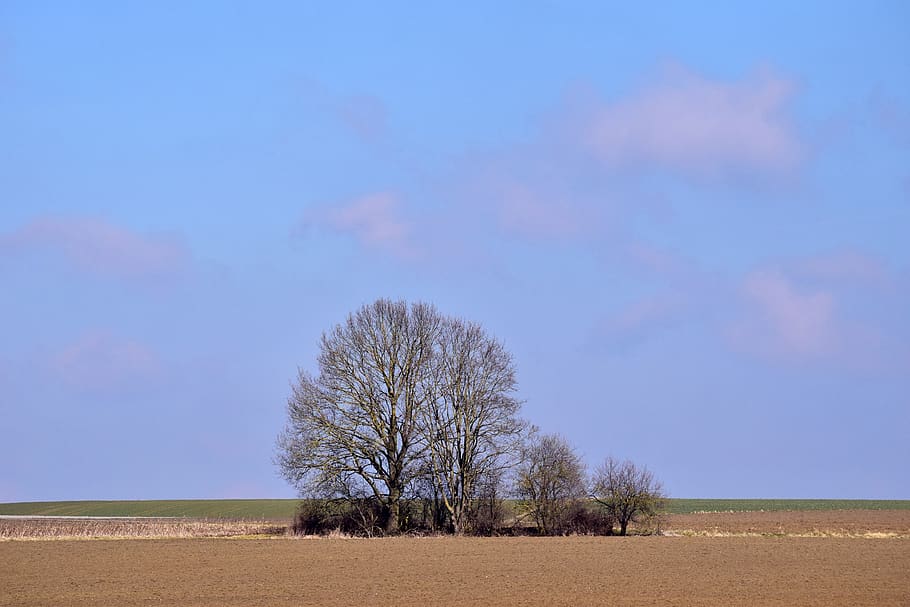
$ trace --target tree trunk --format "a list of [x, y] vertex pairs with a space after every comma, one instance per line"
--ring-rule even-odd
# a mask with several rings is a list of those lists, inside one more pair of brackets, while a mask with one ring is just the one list
[[463, 509], [456, 505], [451, 514], [452, 518], [453, 531], [454, 535], [459, 536], [464, 535], [464, 513]]
[[398, 489], [390, 491], [388, 498], [387, 515], [384, 527], [384, 533], [387, 535], [394, 535], [398, 533], [399, 529], [399, 504], [401, 492]]
[[620, 536], [625, 536], [627, 530], [628, 520], [624, 519], [620, 521]]

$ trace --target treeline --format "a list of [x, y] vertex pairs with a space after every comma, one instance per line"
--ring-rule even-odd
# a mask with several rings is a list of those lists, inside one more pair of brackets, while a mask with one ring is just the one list
[[334, 530], [371, 536], [415, 531], [484, 534], [511, 532], [625, 534], [631, 521], [655, 517], [663, 494], [648, 469], [609, 458], [588, 477], [584, 464], [563, 437], [541, 434], [520, 416], [521, 403], [515, 398], [516, 374], [510, 353], [477, 324], [440, 314], [432, 305], [379, 300], [358, 310], [321, 338], [317, 376], [300, 370], [287, 405], [288, 422], [278, 441], [276, 464], [304, 498], [294, 525], [299, 533], [323, 533]]

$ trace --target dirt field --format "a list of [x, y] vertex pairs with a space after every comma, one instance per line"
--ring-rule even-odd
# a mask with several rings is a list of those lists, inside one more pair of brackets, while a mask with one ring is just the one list
[[664, 530], [669, 534], [718, 536], [729, 535], [774, 535], [836, 537], [895, 537], [910, 538], [910, 510], [831, 510], [823, 511], [739, 512], [730, 512], [669, 515]]
[[226, 539], [146, 540], [0, 541], [0, 605], [174, 605], [197, 606], [236, 605], [431, 605], [452, 602], [468, 605], [910, 605], [910, 539], [736, 537], [524, 538], [443, 538], [230, 540]]

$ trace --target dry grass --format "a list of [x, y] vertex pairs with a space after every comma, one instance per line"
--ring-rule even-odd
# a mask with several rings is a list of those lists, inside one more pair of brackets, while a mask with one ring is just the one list
[[[742, 512], [670, 515], [660, 529], [664, 535], [690, 537], [784, 537], [807, 538], [910, 538], [910, 510], [777, 512]], [[0, 540], [171, 538], [258, 538], [291, 536], [287, 526], [275, 521], [177, 518], [0, 518]], [[632, 527], [630, 531], [635, 534], [648, 534], [654, 530], [646, 525]], [[331, 539], [344, 539], [348, 536], [337, 529], [326, 536]]]
[[816, 530], [809, 532], [741, 532], [702, 530], [672, 530], [663, 534], [668, 537], [705, 537], [709, 538], [766, 537], [811, 538], [872, 539], [908, 539], [909, 535], [891, 532], [848, 532], [832, 530]]
[[258, 538], [286, 534], [287, 528], [273, 522], [187, 519], [89, 518], [84, 519], [66, 518], [32, 518], [10, 519], [0, 519], [0, 540], [106, 539], [155, 538], [200, 538], [243, 537]]

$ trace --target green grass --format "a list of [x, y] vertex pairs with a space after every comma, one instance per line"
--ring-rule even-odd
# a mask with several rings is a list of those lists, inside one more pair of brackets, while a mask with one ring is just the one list
[[213, 518], [262, 520], [292, 520], [298, 501], [294, 499], [238, 499], [236, 500], [154, 500], [132, 501], [71, 501], [49, 502], [28, 502], [0, 504], [0, 514], [17, 515], [96, 516], [131, 516], [164, 517]]
[[[245, 500], [176, 500], [28, 502], [0, 504], [0, 515], [115, 516], [133, 516], [243, 519], [252, 520], [291, 520], [299, 500], [293, 499], [249, 499]], [[825, 510], [861, 509], [872, 510], [893, 509], [910, 510], [910, 500], [804, 500], [782, 499], [669, 499], [666, 511], [676, 514], [700, 512], [744, 511]]]
[[824, 499], [677, 499], [668, 500], [667, 511], [676, 514], [682, 514], [695, 512], [790, 511], [837, 510], [863, 510], [910, 509], [910, 500], [846, 500]]

